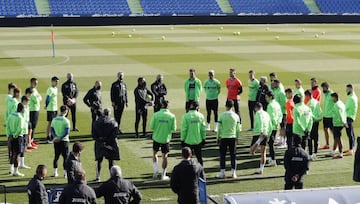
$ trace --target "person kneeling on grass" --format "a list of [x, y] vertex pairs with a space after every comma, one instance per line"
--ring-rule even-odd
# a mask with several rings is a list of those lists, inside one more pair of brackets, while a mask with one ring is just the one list
[[268, 137], [271, 133], [272, 131], [272, 127], [271, 120], [269, 115], [265, 110], [264, 112], [263, 107], [261, 103], [257, 102], [255, 105], [255, 110], [256, 112], [254, 122], [255, 122], [253, 131], [254, 137], [253, 135], [250, 151], [250, 153], [253, 154], [255, 153], [259, 145], [261, 146], [261, 151], [260, 168], [254, 173], [257, 174], [262, 174], [264, 170], [266, 159], [266, 145]]
[[301, 147], [302, 140], [303, 138], [302, 137], [298, 135], [294, 135], [293, 138], [293, 148], [290, 149], [285, 152], [284, 160], [285, 174], [285, 190], [290, 190], [294, 188], [295, 186], [295, 189], [301, 189], [303, 188], [304, 176], [309, 169], [309, 163], [310, 157], [308, 153]]

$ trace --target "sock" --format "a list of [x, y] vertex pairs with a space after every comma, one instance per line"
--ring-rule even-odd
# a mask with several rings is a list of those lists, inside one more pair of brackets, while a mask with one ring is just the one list
[[264, 172], [263, 171], [265, 166], [265, 164], [260, 164], [260, 169], [259, 167], [260, 171]]
[[22, 168], [25, 164], [24, 163], [24, 157], [20, 157], [20, 165]]
[[167, 169], [163, 169], [162, 176], [163, 177], [167, 176], [166, 175], [166, 173]]
[[58, 168], [54, 168], [54, 174], [58, 174]]
[[225, 175], [225, 169], [221, 169], [220, 171], [220, 175]]
[[214, 124], [214, 130], [216, 130], [217, 132], [218, 128], [218, 123], [216, 121]]
[[235, 169], [231, 169], [231, 173], [232, 175], [236, 174], [236, 170]]
[[154, 162], [153, 165], [154, 173], [158, 173], [158, 162]]
[[19, 167], [15, 167], [13, 172], [14, 174], [20, 172], [18, 171]]
[[98, 167], [99, 164], [97, 162], [96, 167], [96, 179], [100, 179], [100, 171]]
[[64, 177], [67, 178], [67, 172], [68, 171], [64, 170]]
[[331, 150], [331, 154], [335, 154], [335, 150]]

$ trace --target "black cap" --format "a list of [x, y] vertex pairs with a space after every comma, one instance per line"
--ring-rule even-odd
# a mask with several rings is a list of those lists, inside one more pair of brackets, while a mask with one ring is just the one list
[[225, 106], [229, 108], [231, 108], [235, 105], [234, 104], [233, 100], [227, 100]]
[[59, 78], [57, 76], [53, 76], [51, 79], [51, 81], [59, 81]]
[[276, 79], [275, 78], [274, 83], [280, 83], [280, 80]]

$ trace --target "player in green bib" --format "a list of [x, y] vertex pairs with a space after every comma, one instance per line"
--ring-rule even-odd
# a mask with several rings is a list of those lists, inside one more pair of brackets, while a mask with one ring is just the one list
[[14, 176], [19, 176], [23, 177], [25, 175], [21, 173], [20, 173], [18, 169], [19, 169], [19, 156], [22, 150], [23, 146], [23, 137], [26, 131], [26, 129], [24, 129], [25, 123], [26, 123], [22, 115], [23, 111], [24, 113], [24, 108], [23, 104], [19, 103], [17, 106], [17, 111], [10, 114], [7, 121], [6, 122], [6, 134], [8, 137], [11, 151], [10, 166], [10, 173]]
[[52, 143], [51, 137], [51, 133], [50, 128], [52, 119], [56, 117], [57, 113], [57, 97], [58, 91], [57, 87], [59, 80], [59, 78], [55, 76], [51, 78], [51, 86], [49, 86], [46, 92], [46, 96], [45, 107], [47, 111], [47, 126], [46, 133], [47, 141], [48, 143]]
[[286, 102], [287, 100], [286, 95], [284, 90], [280, 88], [280, 86], [281, 82], [277, 79], [276, 79], [272, 82], [274, 83], [273, 94], [274, 92], [275, 99], [280, 105], [281, 109], [282, 117], [280, 124], [280, 132], [278, 142], [279, 148], [286, 148], [286, 133], [285, 129], [286, 121], [286, 113], [287, 115], [286, 108]]
[[345, 156], [349, 156], [353, 155], [354, 151], [355, 136], [354, 131], [353, 124], [356, 118], [357, 113], [358, 109], [358, 98], [355, 92], [354, 92], [352, 84], [348, 84], [346, 87], [346, 90], [348, 97], [345, 104], [346, 113], [347, 121], [348, 128], [346, 128], [346, 132], [349, 140], [349, 150], [343, 152]]
[[217, 134], [217, 142], [219, 146], [220, 152], [220, 175], [216, 176], [219, 178], [225, 178], [225, 162], [227, 150], [228, 148], [229, 150], [231, 161], [231, 178], [237, 178], [236, 171], [236, 146], [238, 142], [238, 139], [240, 135], [240, 120], [239, 115], [232, 111], [234, 104], [233, 100], [226, 100], [226, 111], [220, 114], [219, 121], [219, 130]]
[[22, 103], [24, 107], [24, 111], [22, 112], [22, 116], [25, 121], [23, 129], [24, 129], [23, 141], [23, 145], [21, 149], [22, 150], [20, 153], [20, 161], [19, 168], [30, 169], [30, 167], [26, 165], [25, 164], [25, 152], [27, 152], [31, 150], [27, 150], [27, 146], [29, 137], [30, 124], [29, 119], [30, 121], [29, 108], [29, 96], [32, 94], [28, 92], [31, 90], [26, 89], [25, 94], [26, 92], [26, 95], [21, 97], [21, 103]]
[[181, 125], [180, 139], [183, 147], [188, 146], [186, 147], [190, 147], [195, 154], [199, 163], [203, 166], [202, 151], [202, 147], [203, 147], [205, 143], [206, 133], [206, 126], [203, 114], [199, 113], [198, 111], [199, 107], [199, 103], [195, 101], [190, 104], [190, 111], [183, 115]]
[[64, 105], [60, 107], [60, 111], [61, 111], [60, 115], [54, 118], [51, 123], [51, 133], [54, 145], [54, 160], [53, 162], [54, 172], [53, 176], [56, 177], [58, 176], [58, 160], [61, 154], [63, 158], [63, 161], [64, 177], [66, 177], [65, 163], [68, 155], [69, 153], [69, 144], [70, 122], [66, 117], [67, 112], [68, 114], [68, 110], [67, 106]]
[[30, 143], [31, 147], [35, 147], [38, 145], [34, 140], [35, 131], [38, 121], [41, 104], [42, 98], [37, 89], [38, 84], [38, 80], [35, 78], [31, 78], [30, 81], [30, 88], [31, 88], [33, 92], [31, 96], [30, 97], [29, 107], [30, 111], [30, 115], [31, 131], [31, 139], [29, 145]]
[[186, 104], [185, 103], [186, 112], [190, 111], [189, 110], [190, 104], [194, 101], [199, 102], [200, 98], [200, 94], [202, 90], [202, 85], [201, 80], [196, 77], [195, 69], [190, 69], [189, 72], [189, 78], [185, 81], [184, 85]]
[[152, 116], [150, 123], [150, 127], [153, 131], [152, 140], [153, 138], [153, 161], [154, 173], [153, 178], [158, 178], [158, 158], [157, 154], [161, 147], [162, 157], [163, 161], [162, 162], [162, 168], [163, 170], [161, 178], [163, 180], [169, 180], [169, 176], [166, 176], [167, 164], [168, 164], [167, 160], [170, 146], [169, 143], [172, 137], [172, 133], [176, 130], [176, 120], [175, 115], [170, 112], [168, 108], [169, 103], [167, 100], [163, 100], [159, 103], [161, 103], [161, 109]]
[[295, 84], [294, 95], [298, 94], [302, 96], [302, 100], [306, 99], [305, 98], [305, 91], [303, 87], [302, 86], [302, 81], [299, 79], [295, 79]]
[[250, 123], [251, 127], [246, 131], [252, 131], [254, 127], [254, 121], [255, 109], [255, 105], [257, 101], [257, 95], [260, 85], [259, 81], [255, 78], [255, 71], [251, 70], [249, 72], [248, 89], [249, 87], [248, 98], [248, 106], [250, 121]]
[[206, 100], [207, 120], [207, 130], [210, 131], [211, 129], [210, 125], [211, 115], [211, 111], [215, 112], [214, 113], [214, 131], [217, 132], [218, 128], [218, 97], [220, 93], [221, 86], [220, 85], [220, 81], [214, 78], [215, 74], [214, 70], [210, 70], [208, 74], [209, 78], [204, 83], [204, 89], [206, 96]]
[[320, 149], [330, 149], [329, 142], [329, 130], [332, 131], [333, 127], [332, 119], [333, 117], [333, 109], [334, 103], [332, 99], [331, 95], [333, 92], [330, 88], [330, 87], [329, 83], [325, 82], [324, 81], [321, 85], [321, 86], [323, 90], [323, 96], [325, 97], [322, 97], [323, 101], [323, 124], [325, 139], [326, 144]]
[[14, 90], [16, 87], [16, 85], [12, 82], [8, 84], [8, 92], [6, 96], [5, 97], [5, 106], [4, 121], [5, 126], [6, 124], [7, 118], [9, 115], [8, 111], [7, 111], [8, 109], [10, 100], [12, 99], [14, 94]]

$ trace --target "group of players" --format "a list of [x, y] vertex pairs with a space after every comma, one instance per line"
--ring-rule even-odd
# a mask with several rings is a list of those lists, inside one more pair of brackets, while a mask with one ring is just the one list
[[[329, 156], [336, 158], [341, 158], [345, 155], [352, 155], [354, 148], [354, 136], [353, 123], [356, 118], [357, 110], [357, 98], [351, 83], [346, 86], [348, 97], [345, 104], [339, 99], [339, 95], [331, 90], [327, 82], [322, 82], [323, 95], [320, 89], [316, 78], [311, 78], [311, 88], [305, 91], [300, 79], [295, 79], [295, 89], [287, 88], [286, 90], [274, 72], [270, 74], [271, 85], [264, 76], [257, 80], [254, 71], [250, 69], [248, 87], [248, 106], [251, 127], [246, 131], [253, 131], [253, 138], [250, 152], [254, 153], [259, 145], [261, 150], [260, 169], [255, 173], [262, 174], [266, 163], [270, 166], [277, 166], [274, 148], [274, 143], [278, 143], [279, 147], [291, 149], [298, 144], [305, 150], [308, 142], [308, 152], [315, 161], [318, 148], [318, 132], [319, 122], [323, 120], [326, 144], [321, 149], [330, 149], [329, 138], [329, 129], [334, 134], [334, 144]], [[236, 178], [236, 146], [242, 127], [239, 104], [240, 96], [243, 92], [243, 85], [237, 77], [234, 69], [229, 69], [229, 78], [225, 81], [227, 92], [226, 111], [218, 115], [219, 102], [218, 98], [221, 90], [221, 82], [215, 78], [215, 72], [211, 69], [208, 74], [208, 79], [202, 84], [201, 80], [197, 78], [195, 69], [189, 69], [189, 77], [184, 84], [186, 113], [182, 116], [180, 136], [181, 146], [189, 147], [196, 156], [199, 163], [203, 166], [202, 148], [205, 144], [206, 131], [211, 129], [211, 114], [214, 113], [214, 123], [213, 130], [217, 133], [218, 143], [220, 151], [220, 173], [217, 178], [225, 178], [225, 159], [228, 148], [231, 160], [231, 177]], [[11, 82], [8, 87], [9, 92], [6, 98], [6, 111], [5, 115], [6, 131], [8, 138], [10, 169], [11, 174], [15, 176], [24, 176], [17, 168], [28, 168], [24, 162], [24, 152], [33, 150], [39, 144], [34, 141], [34, 134], [38, 119], [42, 98], [36, 89], [38, 80], [33, 77], [30, 81], [30, 87], [25, 90], [25, 95], [21, 97], [21, 90]], [[166, 98], [167, 92], [162, 75], [158, 75], [155, 81], [148, 90], [144, 77], [139, 77], [137, 86], [134, 91], [135, 101], [135, 137], [140, 137], [138, 129], [141, 118], [143, 134], [146, 138], [146, 125], [149, 106], [153, 106], [155, 112], [150, 121], [150, 127], [153, 131], [153, 148], [154, 178], [158, 177], [159, 170], [157, 154], [160, 149], [163, 157], [161, 178], [165, 180], [170, 179], [166, 175], [167, 159], [171, 137], [176, 128], [176, 117], [168, 110], [169, 102]], [[59, 78], [54, 76], [46, 93], [45, 105], [48, 124], [46, 134], [48, 143], [54, 143], [55, 156], [54, 161], [54, 176], [58, 176], [57, 167], [57, 161], [61, 154], [66, 159], [69, 153], [69, 142], [70, 122], [66, 117], [69, 109], [72, 115], [73, 131], [78, 131], [76, 124], [76, 108], [78, 93], [78, 88], [71, 73], [67, 73], [67, 82], [62, 85], [63, 105], [60, 109], [62, 113], [57, 116], [57, 89]], [[111, 86], [111, 98], [116, 124], [121, 135], [120, 125], [123, 112], [128, 105], [127, 86], [124, 80], [124, 73], [120, 71], [117, 75], [118, 79]], [[91, 109], [93, 125], [102, 113], [101, 81], [96, 81], [94, 87], [88, 91], [82, 101]], [[199, 107], [200, 95], [205, 90], [207, 119], [198, 111]], [[349, 150], [343, 152], [341, 132], [344, 126], [349, 139]], [[268, 143], [271, 158], [266, 162], [266, 147]], [[97, 172], [100, 172], [101, 157], [98, 162]], [[279, 138], [275, 137], [280, 127]], [[323, 108], [319, 105], [323, 98]], [[301, 136], [300, 144], [298, 139], [292, 139]], [[109, 168], [114, 165], [110, 161]], [[339, 154], [334, 153], [338, 148]]]

